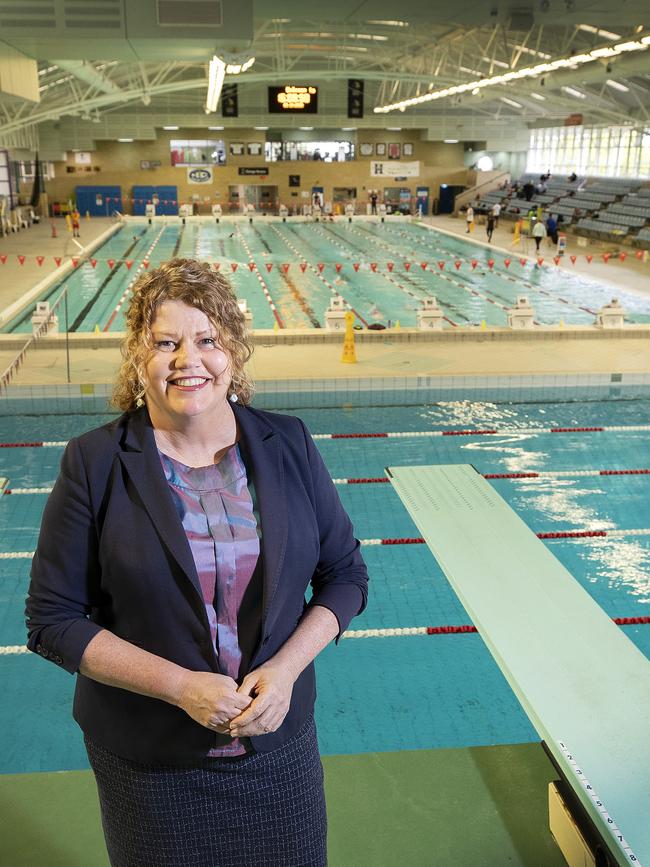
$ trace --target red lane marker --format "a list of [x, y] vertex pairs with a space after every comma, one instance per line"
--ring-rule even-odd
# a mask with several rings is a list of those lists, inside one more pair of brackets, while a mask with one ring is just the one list
[[446, 626], [427, 627], [427, 635], [442, 634], [473, 633], [478, 631], [476, 627], [471, 625], [459, 625], [457, 626], [450, 625]]
[[606, 429], [603, 427], [575, 427], [571, 428], [567, 427], [563, 427], [561, 428], [554, 428], [550, 429], [550, 433], [571, 432], [602, 432]]
[[365, 438], [387, 438], [389, 434], [385, 433], [351, 433], [347, 434], [344, 433], [340, 434], [332, 434], [330, 438], [334, 439]]
[[[439, 626], [429, 626], [425, 628], [428, 635], [459, 634], [464, 634], [477, 633], [478, 631], [476, 627], [472, 625], [443, 625]], [[650, 624], [650, 616], [640, 616], [638, 617], [622, 617], [612, 618], [613, 622], [618, 625], [645, 625]]]
[[641, 475], [650, 474], [650, 469], [625, 469], [623, 470], [602, 470], [598, 473], [605, 476], [614, 475]]
[[44, 442], [15, 442], [13, 443], [0, 443], [0, 448], [28, 447], [42, 447]]
[[412, 544], [424, 544], [425, 540], [420, 537], [416, 538], [412, 538], [404, 537], [406, 538], [382, 539], [381, 542], [382, 545], [389, 545]]
[[497, 434], [497, 430], [491, 429], [487, 429], [483, 430], [466, 430], [444, 431], [442, 433], [443, 436], [461, 436], [480, 435]]
[[503, 473], [483, 474], [485, 479], [507, 479], [530, 478], [537, 478], [541, 475], [536, 472], [523, 472], [521, 473]]
[[555, 532], [537, 533], [536, 536], [541, 539], [552, 539], [594, 537], [604, 537], [608, 535], [606, 531], [567, 531]]
[[385, 477], [378, 477], [376, 478], [352, 478], [346, 480], [348, 484], [355, 484], [378, 483], [388, 483], [391, 481]]

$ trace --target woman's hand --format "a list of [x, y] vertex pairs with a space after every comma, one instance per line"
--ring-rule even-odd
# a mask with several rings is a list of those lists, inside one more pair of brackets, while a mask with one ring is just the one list
[[285, 667], [268, 663], [246, 675], [237, 692], [251, 704], [245, 711], [231, 720], [229, 730], [232, 737], [263, 735], [277, 730], [284, 720], [290, 705], [294, 680]]
[[229, 721], [236, 717], [252, 703], [248, 694], [237, 690], [237, 683], [228, 676], [207, 672], [199, 672], [187, 671], [182, 681], [180, 696], [176, 704], [202, 726], [221, 733], [229, 733]]

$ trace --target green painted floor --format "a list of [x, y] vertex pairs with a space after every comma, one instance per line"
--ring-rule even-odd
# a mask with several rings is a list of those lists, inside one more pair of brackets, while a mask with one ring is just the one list
[[[329, 867], [450, 867], [459, 863], [479, 867], [523, 866], [528, 867], [565, 867], [565, 863], [547, 828], [547, 783], [556, 776], [539, 744], [523, 745], [324, 757], [329, 821]], [[12, 867], [109, 867], [101, 833], [95, 785], [90, 771], [0, 776], [0, 864]]]

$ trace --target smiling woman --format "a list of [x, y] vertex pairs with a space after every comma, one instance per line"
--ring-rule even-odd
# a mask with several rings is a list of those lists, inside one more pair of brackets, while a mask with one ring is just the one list
[[243, 368], [250, 354], [243, 317], [229, 283], [206, 264], [178, 258], [141, 277], [134, 289], [115, 401], [125, 412], [118, 420], [70, 441], [63, 457], [61, 472], [45, 510], [27, 606], [30, 649], [78, 676], [74, 714], [84, 733], [89, 759], [97, 780], [107, 847], [113, 867], [246, 864], [324, 867], [326, 863], [326, 819], [322, 772], [313, 717], [315, 693], [314, 658], [366, 606], [367, 574], [351, 524], [311, 437], [299, 419], [248, 407], [253, 388]]

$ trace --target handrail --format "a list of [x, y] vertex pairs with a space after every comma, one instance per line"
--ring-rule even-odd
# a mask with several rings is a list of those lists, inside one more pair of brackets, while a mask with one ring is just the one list
[[2, 374], [0, 374], [0, 391], [6, 390], [14, 374], [18, 369], [24, 360], [27, 350], [42, 337], [46, 335], [54, 317], [57, 309], [67, 293], [69, 288], [67, 282], [56, 300], [51, 306], [49, 315], [33, 333]]
[[461, 206], [467, 202], [472, 200], [478, 191], [490, 184], [490, 189], [494, 189], [505, 178], [510, 178], [512, 172], [504, 171], [489, 180], [487, 180], [480, 184], [465, 190], [454, 197], [454, 204], [453, 213], [456, 214]]

